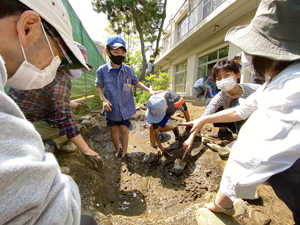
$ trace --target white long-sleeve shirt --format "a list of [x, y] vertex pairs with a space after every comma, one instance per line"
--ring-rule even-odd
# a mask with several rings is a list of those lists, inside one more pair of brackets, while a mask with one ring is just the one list
[[230, 156], [224, 171], [221, 183], [220, 190], [233, 201], [236, 197], [253, 199], [256, 187], [264, 182], [274, 175], [284, 171], [292, 166], [300, 156], [300, 63], [299, 62], [290, 66], [276, 76], [272, 82], [265, 88], [265, 84], [238, 106], [235, 109], [239, 116], [244, 119], [249, 118], [241, 129], [236, 143], [233, 145]]

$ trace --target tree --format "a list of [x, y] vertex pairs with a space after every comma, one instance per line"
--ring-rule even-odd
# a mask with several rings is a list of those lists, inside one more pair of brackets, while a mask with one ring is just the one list
[[159, 52], [159, 41], [163, 31], [163, 25], [166, 15], [166, 6], [167, 0], [92, 0], [93, 9], [98, 13], [102, 12], [107, 14], [107, 18], [113, 30], [117, 34], [123, 33], [128, 35], [134, 33], [138, 33], [140, 41], [142, 57], [143, 59], [143, 66], [141, 71], [139, 75], [139, 80], [142, 80], [146, 70], [147, 62], [145, 50], [146, 50], [145, 43], [149, 43], [150, 44], [149, 48], [152, 49], [154, 43], [156, 42], [155, 48], [152, 55], [157, 56]]

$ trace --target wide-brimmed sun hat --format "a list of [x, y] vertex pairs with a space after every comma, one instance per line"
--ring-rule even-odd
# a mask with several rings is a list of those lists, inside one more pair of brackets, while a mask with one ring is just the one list
[[70, 50], [70, 55], [73, 60], [74, 67], [83, 68], [89, 69], [85, 62], [84, 58], [80, 51], [76, 46], [73, 39], [72, 32], [72, 28], [68, 14], [65, 8], [60, 0], [22, 0], [18, 0], [28, 7], [39, 14], [42, 18], [52, 25], [54, 29], [58, 32], [61, 37]]
[[251, 55], [261, 56], [275, 60], [286, 61], [292, 61], [300, 59], [300, 0], [262, 0], [258, 8], [255, 16], [249, 25], [233, 27], [227, 33], [225, 37], [225, 41], [229, 41], [231, 42], [245, 52]]
[[163, 96], [159, 95], [154, 95], [153, 97], [152, 95], [148, 101], [146, 114], [146, 118], [148, 122], [153, 123], [158, 123], [162, 121], [166, 113], [166, 108], [167, 104], [166, 100]]

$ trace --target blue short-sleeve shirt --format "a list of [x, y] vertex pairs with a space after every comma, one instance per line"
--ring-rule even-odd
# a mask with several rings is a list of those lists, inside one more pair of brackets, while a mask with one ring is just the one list
[[132, 89], [128, 92], [124, 91], [123, 88], [124, 84], [129, 84], [131, 87], [139, 82], [139, 81], [132, 68], [124, 64], [123, 63], [120, 70], [118, 74], [112, 66], [110, 62], [99, 67], [96, 73], [96, 77], [95, 84], [96, 87], [104, 88], [104, 95], [112, 105], [112, 112], [105, 112], [106, 117], [110, 120], [115, 121], [120, 121], [128, 119], [136, 113], [135, 104]]

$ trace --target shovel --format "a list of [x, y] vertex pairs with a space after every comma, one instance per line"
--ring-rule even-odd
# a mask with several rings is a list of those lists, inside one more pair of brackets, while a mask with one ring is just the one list
[[181, 160], [180, 159], [176, 159], [174, 163], [173, 171], [177, 173], [181, 173], [184, 169], [186, 165], [186, 161], [185, 163], [183, 160], [187, 152], [187, 146], [184, 151], [184, 153]]

